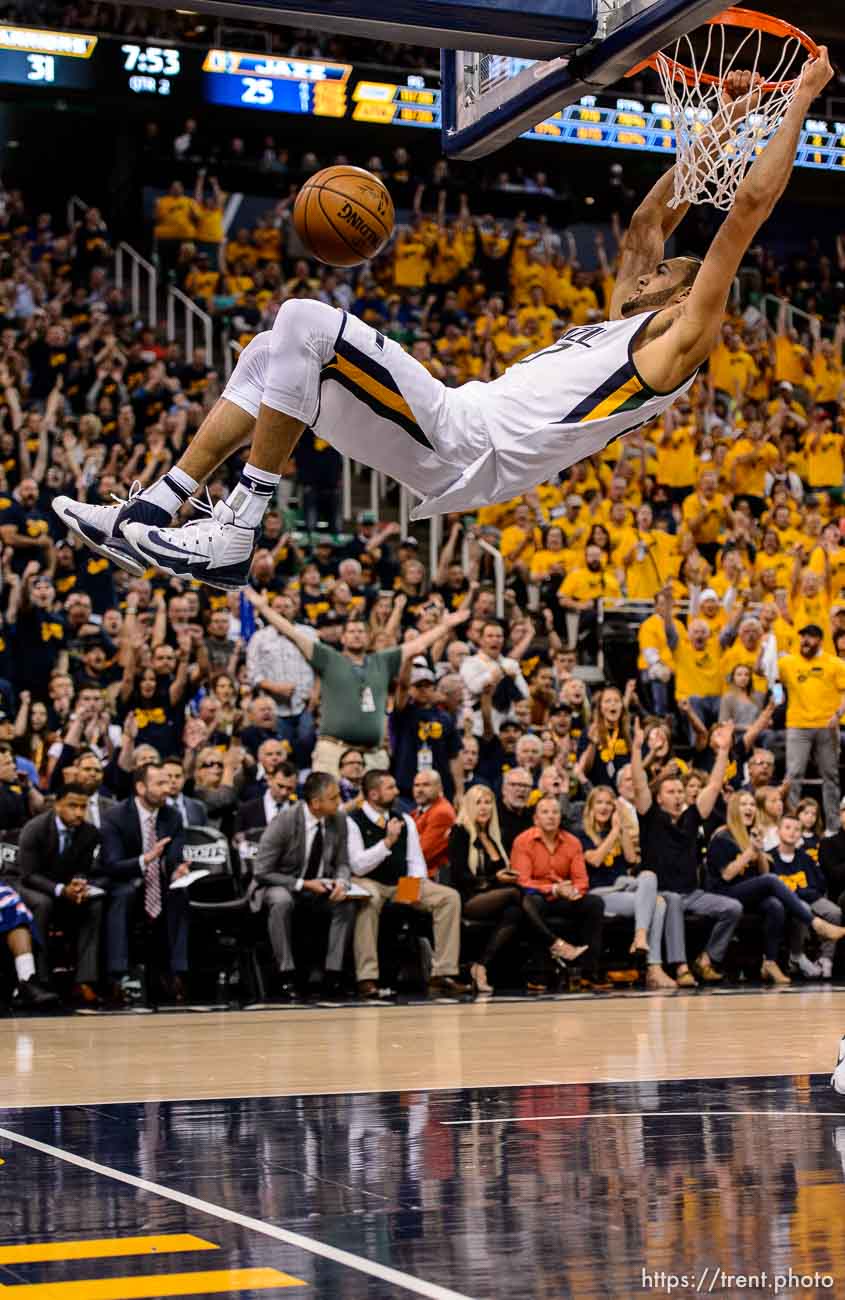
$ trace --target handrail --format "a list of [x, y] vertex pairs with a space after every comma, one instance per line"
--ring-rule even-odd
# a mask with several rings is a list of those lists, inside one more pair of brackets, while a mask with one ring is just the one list
[[[476, 537], [475, 540], [480, 549], [493, 557], [495, 579], [496, 617], [500, 619], [504, 618], [505, 561], [499, 551], [489, 543], [483, 539]], [[465, 573], [469, 572], [470, 563], [469, 554], [469, 540], [465, 535], [462, 547], [462, 561]]]
[[342, 488], [342, 514], [344, 522], [352, 520], [352, 471], [351, 462], [348, 456], [344, 455], [342, 458], [342, 476], [341, 480]]
[[118, 288], [122, 290], [124, 283], [124, 254], [131, 259], [130, 282], [130, 298], [133, 315], [137, 317], [142, 316], [141, 301], [141, 271], [147, 276], [147, 301], [146, 318], [151, 329], [156, 327], [158, 316], [158, 274], [156, 268], [135, 249], [125, 241], [120, 241], [115, 252], [115, 280]]
[[442, 540], [442, 533], [443, 515], [434, 515], [429, 518], [429, 561], [430, 581], [434, 583], [439, 563]]
[[176, 338], [176, 308], [179, 303], [185, 311], [185, 357], [189, 359], [194, 347], [194, 319], [198, 321], [204, 332], [206, 364], [213, 365], [213, 330], [211, 317], [201, 309], [185, 294], [177, 288], [171, 286], [168, 290], [167, 309], [167, 337], [172, 343]]
[[408, 490], [404, 484], [400, 484], [399, 495], [399, 516], [400, 536], [401, 540], [408, 536], [410, 517], [410, 495]]
[[224, 377], [227, 382], [231, 376], [238, 357], [243, 349], [241, 344], [236, 340], [231, 339], [228, 328], [224, 328], [221, 339], [223, 354], [223, 371]]
[[72, 230], [76, 220], [76, 213], [75, 209], [78, 207], [82, 213], [88, 211], [89, 205], [79, 196], [75, 194], [68, 199], [66, 212], [68, 231]]
[[775, 304], [779, 312], [782, 307], [786, 307], [786, 312], [787, 328], [793, 328], [792, 317], [796, 315], [804, 319], [812, 325], [818, 318], [800, 308], [794, 306], [789, 300], [774, 294], [764, 294], [761, 301], [765, 309], [766, 304], [770, 302]]

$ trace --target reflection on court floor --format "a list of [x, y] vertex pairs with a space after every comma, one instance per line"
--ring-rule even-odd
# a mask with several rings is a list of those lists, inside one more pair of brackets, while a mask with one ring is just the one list
[[[543, 1086], [55, 1108], [0, 1113], [0, 1300], [129, 1300], [133, 1297], [298, 1294], [346, 1300], [389, 1300], [407, 1294], [447, 1297], [611, 1298], [657, 1293], [660, 1274], [688, 1277], [674, 1295], [694, 1295], [702, 1270], [717, 1267], [728, 1276], [817, 1277], [816, 1289], [780, 1287], [784, 1295], [845, 1294], [845, 1108], [821, 1076]], [[710, 1294], [733, 1294], [719, 1279]]]

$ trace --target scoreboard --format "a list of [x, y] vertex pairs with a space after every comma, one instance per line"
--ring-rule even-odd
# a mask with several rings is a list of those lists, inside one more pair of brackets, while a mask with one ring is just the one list
[[250, 53], [243, 53], [214, 49], [205, 54], [202, 64], [206, 102], [221, 105], [257, 108], [277, 112], [336, 117], [346, 117], [347, 103], [346, 87], [353, 71], [351, 65]]
[[54, 86], [61, 89], [92, 90], [95, 84], [92, 58], [98, 43], [98, 36], [7, 26], [1, 26], [0, 31], [0, 83], [35, 86]]
[[[79, 93], [102, 104], [149, 98], [174, 100], [188, 114], [195, 114], [203, 104], [273, 113], [323, 117], [375, 125], [441, 130], [442, 94], [434, 79], [412, 72], [403, 82], [376, 79], [358, 73], [351, 64], [262, 53], [159, 45], [88, 34], [7, 25], [0, 27], [0, 85]], [[675, 135], [666, 103], [588, 94], [524, 134], [524, 139], [674, 155]], [[845, 122], [807, 119], [798, 144], [797, 165], [810, 168], [845, 171]]]

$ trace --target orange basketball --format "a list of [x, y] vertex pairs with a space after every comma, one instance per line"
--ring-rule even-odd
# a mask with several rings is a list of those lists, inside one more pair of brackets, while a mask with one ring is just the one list
[[393, 202], [388, 191], [380, 179], [366, 170], [348, 165], [337, 165], [322, 169], [305, 182], [297, 195], [293, 215], [295, 227], [304, 244], [319, 261], [336, 267], [354, 267], [376, 256], [391, 235], [395, 218]]

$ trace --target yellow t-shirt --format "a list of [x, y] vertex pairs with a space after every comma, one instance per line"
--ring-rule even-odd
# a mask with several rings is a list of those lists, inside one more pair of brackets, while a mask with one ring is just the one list
[[748, 666], [752, 671], [752, 691], [764, 694], [768, 688], [767, 679], [762, 675], [754, 671], [760, 655], [760, 647], [752, 651], [747, 650], [741, 641], [737, 640], [720, 658], [720, 670], [723, 682], [727, 683], [734, 668], [739, 665]]
[[426, 285], [429, 265], [427, 244], [420, 239], [400, 237], [396, 242], [394, 253], [393, 281], [397, 287], [421, 289]]
[[209, 208], [204, 205], [199, 205], [195, 213], [196, 229], [196, 239], [202, 242], [218, 244], [222, 243], [224, 238], [224, 208]]
[[[661, 662], [669, 668], [673, 668], [673, 655], [668, 642], [664, 620], [660, 614], [653, 614], [642, 623], [638, 630], [638, 642], [639, 648], [638, 667], [641, 671], [648, 668], [649, 664], [645, 654], [645, 650], [657, 650]], [[685, 634], [682, 626], [677, 620], [673, 620], [674, 626], [679, 638]]]
[[557, 317], [555, 312], [549, 307], [543, 304], [538, 307], [529, 305], [520, 309], [516, 316], [521, 330], [525, 330], [525, 322], [532, 317], [537, 323], [537, 331], [532, 340], [533, 350], [539, 350], [551, 345], [554, 339], [552, 326]]
[[618, 599], [621, 595], [621, 590], [615, 576], [604, 569], [594, 573], [586, 568], [579, 568], [569, 574], [559, 588], [558, 594], [579, 601], [591, 601], [601, 598], [607, 601]]
[[678, 699], [685, 699], [691, 696], [720, 696], [724, 689], [720, 664], [721, 654], [717, 641], [711, 636], [703, 649], [697, 651], [684, 630], [674, 653], [674, 662], [676, 677], [676, 695]]
[[[613, 560], [617, 567], [625, 567], [627, 595], [631, 599], [652, 599], [656, 594], [671, 578], [676, 570], [674, 563], [675, 539], [668, 534], [659, 530], [636, 533], [632, 529], [628, 537], [623, 537], [613, 555]], [[634, 553], [625, 565], [625, 560], [630, 556], [633, 549]]]
[[[504, 529], [500, 536], [499, 549], [505, 560], [507, 568], [516, 558], [516, 553], [526, 536], [527, 531], [514, 524]], [[541, 531], [537, 526], [528, 532], [530, 539], [524, 547], [518, 557], [518, 562], [530, 565], [536, 551], [542, 545], [542, 536]]]
[[806, 385], [809, 377], [807, 367], [804, 363], [809, 361], [809, 354], [806, 348], [800, 344], [792, 342], [787, 336], [778, 335], [775, 339], [775, 355], [774, 378], [775, 383], [786, 381], [799, 386]]
[[[687, 529], [692, 532], [697, 542], [711, 543], [717, 541], [727, 518], [727, 501], [723, 495], [716, 493], [710, 501], [705, 501], [696, 491], [685, 498], [682, 508], [682, 520]], [[694, 529], [691, 522], [697, 519], [703, 512], [704, 517]]]
[[[763, 497], [765, 493], [765, 479], [767, 471], [779, 460], [778, 449], [768, 442], [756, 443], [749, 437], [741, 437], [732, 446], [725, 459], [724, 465], [725, 471], [736, 493]], [[740, 461], [740, 457], [749, 456], [753, 459]]]
[[574, 551], [565, 548], [555, 551], [545, 549], [537, 550], [534, 554], [531, 561], [530, 580], [535, 583], [545, 581], [549, 576], [549, 571], [552, 566], [560, 566], [564, 574], [571, 572], [577, 567], [578, 559]]
[[843, 448], [845, 437], [834, 432], [826, 432], [815, 437], [809, 434], [804, 443], [807, 466], [807, 482], [811, 488], [841, 488], [845, 477], [845, 465], [843, 461]]
[[779, 661], [780, 678], [788, 693], [786, 720], [787, 727], [818, 729], [826, 727], [841, 705], [845, 686], [845, 662], [830, 654], [822, 653], [809, 660], [799, 654], [783, 655]]
[[[830, 583], [832, 592], [837, 595], [845, 589], [845, 547], [839, 546], [834, 549], [829, 556]], [[815, 545], [808, 561], [808, 568], [823, 578], [825, 574], [825, 553], [821, 545]]]
[[157, 239], [180, 240], [188, 240], [194, 238], [197, 206], [194, 200], [187, 195], [177, 196], [164, 195], [157, 200], [156, 206], [154, 234]]
[[789, 600], [789, 610], [794, 628], [798, 632], [808, 624], [815, 624], [822, 628], [824, 635], [823, 650], [832, 655], [834, 648], [830, 628], [830, 602], [826, 592], [821, 591], [812, 597], [799, 595]]
[[695, 453], [695, 433], [692, 425], [685, 425], [675, 428], [665, 441], [661, 439], [657, 444], [657, 474], [658, 482], [669, 487], [681, 488], [693, 486], [698, 472]]
[[822, 403], [837, 402], [845, 380], [845, 373], [841, 364], [834, 355], [829, 358], [820, 353], [815, 355], [813, 359], [813, 375], [815, 382], [815, 401]]

